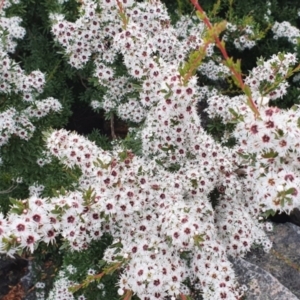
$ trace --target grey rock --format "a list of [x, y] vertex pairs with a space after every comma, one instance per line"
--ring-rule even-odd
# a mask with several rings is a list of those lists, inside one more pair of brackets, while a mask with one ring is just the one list
[[266, 271], [259, 267], [241, 258], [237, 258], [233, 262], [234, 269], [238, 278], [239, 283], [246, 285], [248, 289], [245, 295], [247, 300], [300, 300], [293, 293], [279, 282], [276, 278]]
[[35, 300], [37, 299], [36, 294], [36, 290], [32, 288], [35, 282], [35, 278], [33, 269], [34, 265], [34, 262], [30, 260], [28, 263], [28, 271], [26, 275], [22, 277], [20, 281], [23, 287], [25, 292], [25, 296], [23, 300]]
[[34, 290], [25, 295], [25, 298], [22, 300], [36, 300], [37, 298], [36, 293]]
[[300, 226], [300, 209], [296, 208], [294, 209], [293, 210], [290, 215], [291, 222], [299, 226]]
[[27, 273], [27, 261], [20, 258], [14, 259], [4, 256], [0, 256], [0, 299], [6, 295], [9, 291], [11, 286], [13, 286], [17, 284], [22, 276]]
[[20, 280], [21, 283], [26, 293], [33, 285], [34, 279], [34, 276], [32, 270], [32, 261], [29, 261], [28, 264], [28, 270], [26, 274]]
[[246, 284], [248, 288], [246, 295], [247, 300], [300, 300], [300, 227], [290, 223], [274, 224], [274, 231], [268, 234], [273, 244], [273, 246], [269, 253], [265, 253], [261, 248], [254, 249], [245, 256], [244, 259], [233, 259], [233, 264], [237, 275], [238, 281], [242, 284]]

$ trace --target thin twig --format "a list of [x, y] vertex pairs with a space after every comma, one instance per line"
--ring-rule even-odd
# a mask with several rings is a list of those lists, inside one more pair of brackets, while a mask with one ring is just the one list
[[114, 115], [112, 112], [110, 120], [111, 134], [113, 140], [115, 140], [117, 138], [115, 133], [114, 122]]
[[6, 190], [2, 191], [0, 191], [0, 194], [7, 194], [11, 192], [15, 189], [17, 188], [17, 184], [16, 186], [12, 186]]
[[78, 75], [79, 77], [82, 85], [87, 89], [88, 88], [84, 82], [83, 83], [83, 79], [79, 73]]

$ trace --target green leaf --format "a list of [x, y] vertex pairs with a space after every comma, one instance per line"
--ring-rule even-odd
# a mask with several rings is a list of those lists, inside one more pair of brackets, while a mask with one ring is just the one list
[[228, 109], [231, 114], [235, 117], [237, 118], [240, 116], [238, 114], [234, 109], [230, 108]]
[[285, 191], [285, 193], [286, 195], [291, 194], [293, 194], [295, 192], [295, 188], [293, 187]]
[[143, 169], [141, 165], [138, 169], [138, 174], [137, 172], [138, 176], [139, 176], [143, 174]]
[[300, 128], [300, 116], [297, 120], [297, 127]]
[[247, 97], [251, 97], [251, 90], [249, 86], [245, 85], [243, 89], [243, 91]]
[[59, 248], [60, 252], [61, 250], [65, 250], [69, 248], [69, 246], [68, 242], [64, 242]]
[[127, 157], [127, 151], [122, 151], [124, 152], [119, 152], [118, 155], [121, 161], [121, 162], [125, 161], [125, 160]]
[[193, 237], [195, 245], [199, 247], [200, 245], [204, 240], [204, 238], [202, 238], [206, 235], [202, 234], [197, 234], [199, 235], [194, 235]]
[[108, 263], [104, 260], [99, 260], [97, 265], [98, 265], [99, 268], [102, 268]]
[[267, 210], [261, 215], [264, 216], [266, 218], [267, 218], [271, 216], [275, 216], [276, 212], [275, 210], [271, 209]]
[[263, 154], [262, 155], [263, 158], [274, 158], [278, 156], [278, 153], [273, 151], [272, 149], [270, 152], [267, 152]]
[[123, 246], [121, 242], [117, 242], [117, 243], [111, 245], [110, 248], [122, 248]]
[[197, 188], [198, 187], [198, 183], [196, 179], [191, 179], [192, 186], [193, 188]]

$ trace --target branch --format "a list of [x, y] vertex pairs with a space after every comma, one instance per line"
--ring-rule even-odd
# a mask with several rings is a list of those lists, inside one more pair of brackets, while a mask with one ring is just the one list
[[0, 9], [1, 11], [4, 5], [4, 1], [6, 0], [2, 0], [0, 4]]
[[114, 115], [112, 112], [111, 116], [110, 121], [111, 135], [113, 140], [117, 138], [115, 133], [114, 122]]
[[[241, 72], [239, 72], [232, 66], [228, 65], [229, 68], [236, 79], [240, 88], [244, 91], [248, 98], [248, 102], [250, 107], [253, 111], [256, 116], [259, 116], [260, 114], [253, 100], [251, 95], [249, 95], [249, 87], [245, 85], [244, 81], [243, 81]], [[212, 30], [213, 26], [207, 16], [205, 12], [200, 5], [199, 6], [198, 0], [190, 0], [196, 9], [200, 14], [203, 21], [208, 28], [208, 29]], [[213, 34], [213, 37], [217, 46], [221, 52], [226, 62], [228, 62], [231, 60], [228, 54], [224, 45], [216, 34]]]
[[87, 89], [88, 89], [88, 88], [84, 82], [83, 83], [83, 79], [81, 75], [79, 73], [78, 75], [79, 77], [82, 85]]
[[15, 189], [17, 188], [17, 184], [16, 186], [12, 186], [6, 190], [2, 191], [0, 191], [0, 194], [7, 194], [11, 192]]

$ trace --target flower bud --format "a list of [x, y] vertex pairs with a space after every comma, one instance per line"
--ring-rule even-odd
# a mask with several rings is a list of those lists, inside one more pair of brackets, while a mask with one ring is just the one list
[[282, 192], [284, 189], [283, 185], [278, 185], [277, 187], [277, 191], [280, 192]]
[[123, 289], [121, 288], [119, 288], [118, 291], [118, 295], [122, 296], [124, 293]]

